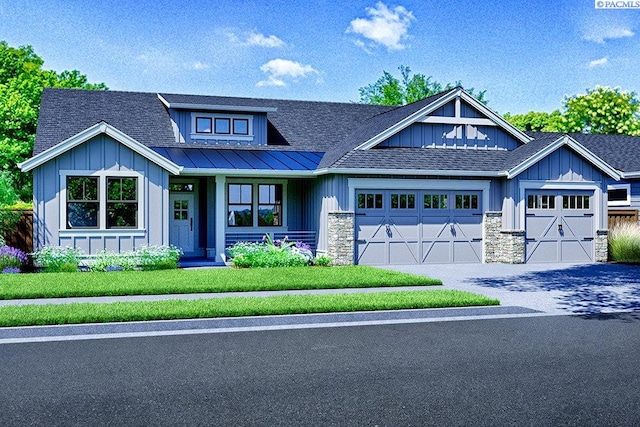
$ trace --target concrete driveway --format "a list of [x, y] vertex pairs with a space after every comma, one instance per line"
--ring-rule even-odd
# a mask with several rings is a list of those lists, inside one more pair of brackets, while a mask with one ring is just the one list
[[384, 268], [442, 279], [445, 288], [463, 290], [481, 294], [499, 299], [504, 306], [521, 306], [553, 314], [587, 314], [620, 312], [640, 310], [640, 266], [632, 265], [597, 263], [599, 264], [539, 264], [521, 265], [499, 264], [394, 265]]

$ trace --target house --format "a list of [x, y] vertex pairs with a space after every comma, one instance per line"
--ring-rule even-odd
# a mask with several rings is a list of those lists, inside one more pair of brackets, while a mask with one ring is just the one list
[[525, 134], [458, 86], [418, 102], [399, 107], [341, 103], [68, 89], [44, 90], [33, 156], [19, 166], [34, 173], [34, 247], [75, 245], [91, 255], [103, 250], [124, 251], [143, 245], [177, 245], [189, 256], [221, 260], [227, 246], [241, 240], [256, 241], [266, 234], [309, 242], [318, 252], [330, 254], [338, 263], [377, 264], [399, 263], [580, 262], [607, 260], [607, 199], [636, 209], [640, 203], [640, 154], [640, 138], [557, 134]]

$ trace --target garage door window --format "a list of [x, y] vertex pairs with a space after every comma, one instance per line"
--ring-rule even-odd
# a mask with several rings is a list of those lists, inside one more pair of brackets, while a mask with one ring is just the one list
[[478, 209], [478, 195], [471, 195], [457, 194], [456, 197], [456, 209]]
[[395, 193], [391, 195], [391, 209], [415, 209], [415, 194], [399, 194]]
[[424, 209], [447, 209], [447, 194], [424, 194]]
[[551, 210], [555, 209], [555, 195], [528, 195], [527, 200], [527, 205], [528, 209], [547, 209]]
[[367, 193], [365, 194], [358, 194], [358, 209], [383, 209], [383, 197], [382, 193]]
[[572, 195], [564, 195], [563, 198], [563, 209], [590, 209], [590, 196]]

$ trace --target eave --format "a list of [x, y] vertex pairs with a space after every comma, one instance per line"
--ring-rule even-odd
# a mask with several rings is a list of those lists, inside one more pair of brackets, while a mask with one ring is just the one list
[[256, 112], [263, 113], [276, 112], [278, 108], [272, 107], [252, 106], [230, 105], [199, 104], [191, 103], [171, 103], [169, 102], [159, 94], [158, 95], [159, 100], [168, 108], [177, 109], [213, 111], [248, 112]]

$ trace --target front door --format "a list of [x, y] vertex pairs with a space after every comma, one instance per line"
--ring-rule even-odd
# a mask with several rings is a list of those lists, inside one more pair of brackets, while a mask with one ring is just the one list
[[181, 194], [177, 193], [170, 195], [170, 207], [171, 211], [170, 230], [170, 244], [180, 248], [187, 254], [194, 251], [194, 198], [193, 194]]

